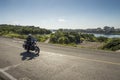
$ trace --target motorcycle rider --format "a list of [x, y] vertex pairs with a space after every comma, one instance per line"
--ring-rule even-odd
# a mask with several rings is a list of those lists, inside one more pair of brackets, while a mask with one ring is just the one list
[[40, 49], [37, 45], [36, 43], [37, 41], [34, 37], [33, 38], [31, 34], [28, 34], [28, 38], [27, 36], [26, 41], [24, 41], [23, 47], [26, 51], [27, 49], [28, 54], [30, 50], [33, 51], [35, 51], [36, 55], [40, 56], [39, 55]]
[[26, 42], [28, 46], [28, 50], [30, 50], [30, 47], [35, 45], [32, 44], [36, 41], [35, 40], [30, 33], [29, 35], [28, 33], [28, 37], [26, 39], [27, 42]]

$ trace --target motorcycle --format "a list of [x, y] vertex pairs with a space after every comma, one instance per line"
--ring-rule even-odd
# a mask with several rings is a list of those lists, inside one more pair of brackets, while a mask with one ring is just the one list
[[40, 56], [39, 55], [40, 49], [37, 45], [37, 41], [32, 41], [30, 46], [30, 43], [29, 45], [27, 41], [24, 41], [23, 48], [28, 51], [27, 52], [31, 51], [29, 50], [35, 51], [36, 55]]

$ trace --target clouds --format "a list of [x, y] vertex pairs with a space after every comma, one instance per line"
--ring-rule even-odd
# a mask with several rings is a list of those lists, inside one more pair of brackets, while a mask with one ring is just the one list
[[58, 22], [66, 22], [66, 20], [62, 18], [60, 18], [59, 17]]

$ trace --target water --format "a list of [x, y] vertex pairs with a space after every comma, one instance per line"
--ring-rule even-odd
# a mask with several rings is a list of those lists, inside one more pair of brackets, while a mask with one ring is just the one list
[[95, 35], [95, 37], [100, 37], [101, 36], [111, 38], [120, 38], [120, 35], [114, 35], [110, 34], [112, 35], [103, 34], [99, 34], [91, 33]]
[[[94, 34], [95, 37], [100, 37], [101, 36], [109, 38], [120, 38], [120, 35], [107, 34], [101, 34], [91, 33], [87, 33], [90, 34]], [[52, 31], [54, 33], [57, 31]]]

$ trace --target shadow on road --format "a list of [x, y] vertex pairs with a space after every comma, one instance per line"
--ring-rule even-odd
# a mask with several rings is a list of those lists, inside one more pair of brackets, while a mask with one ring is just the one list
[[24, 52], [20, 54], [22, 57], [21, 59], [24, 60], [31, 60], [38, 56], [38, 55], [32, 52]]

